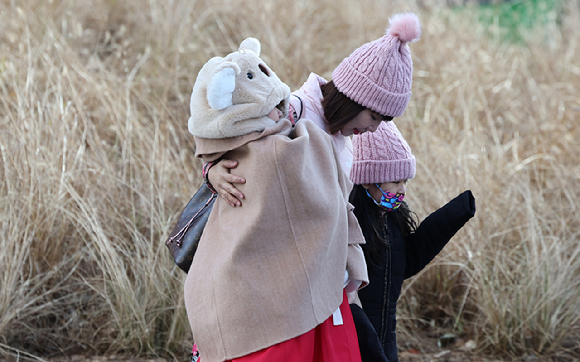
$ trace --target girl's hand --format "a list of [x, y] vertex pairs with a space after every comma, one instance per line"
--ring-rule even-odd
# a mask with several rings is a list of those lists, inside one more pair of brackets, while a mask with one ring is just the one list
[[234, 207], [242, 205], [241, 200], [245, 197], [233, 184], [242, 184], [246, 182], [244, 178], [235, 175], [230, 172], [233, 168], [237, 167], [238, 162], [234, 160], [229, 160], [223, 159], [208, 170], [207, 178], [213, 187], [222, 198], [226, 200], [227, 203]]

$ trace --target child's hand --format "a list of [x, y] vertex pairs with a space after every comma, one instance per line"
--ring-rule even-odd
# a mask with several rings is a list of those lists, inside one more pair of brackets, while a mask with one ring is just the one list
[[227, 160], [223, 159], [209, 169], [207, 177], [213, 187], [222, 198], [229, 204], [234, 207], [237, 206], [242, 206], [241, 200], [245, 197], [233, 184], [242, 184], [247, 181], [243, 178], [235, 175], [231, 173], [231, 169], [237, 167], [238, 162], [234, 160]]

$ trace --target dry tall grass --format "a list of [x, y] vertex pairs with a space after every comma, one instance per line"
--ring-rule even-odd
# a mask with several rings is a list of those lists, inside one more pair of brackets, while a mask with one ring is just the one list
[[411, 182], [410, 204], [422, 218], [464, 189], [471, 188], [477, 200], [477, 214], [423, 273], [407, 283], [401, 302], [401, 346], [412, 345], [418, 330], [453, 331], [478, 340], [480, 350], [518, 355], [528, 353], [562, 356], [580, 352], [580, 224], [577, 212], [580, 193], [580, 129], [577, 123], [580, 114], [579, 7], [576, 1], [567, 2], [561, 19], [528, 33], [526, 45], [504, 44], [499, 29], [479, 24], [471, 10], [449, 10], [424, 1], [311, 1], [172, 0], [126, 1], [104, 0], [5, 0], [0, 3], [0, 217], [0, 354], [32, 358], [59, 353], [88, 353], [173, 354], [181, 360], [191, 343], [182, 297], [183, 273], [174, 267], [163, 243], [177, 214], [200, 183], [200, 163], [192, 157], [194, 144], [187, 132], [188, 99], [197, 71], [208, 58], [232, 51], [247, 35], [261, 39], [264, 60], [295, 90], [312, 71], [329, 78], [333, 68], [356, 47], [383, 34], [389, 14], [413, 9], [422, 17], [423, 38], [412, 46], [415, 68], [412, 102], [397, 123], [419, 159], [417, 178]]

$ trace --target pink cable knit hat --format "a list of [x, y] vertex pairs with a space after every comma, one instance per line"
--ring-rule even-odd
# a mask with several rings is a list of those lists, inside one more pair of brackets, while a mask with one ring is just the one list
[[412, 153], [408, 144], [399, 131], [394, 122], [390, 121], [381, 123], [375, 132], [367, 132], [353, 136], [353, 165], [351, 169], [350, 176], [351, 181], [355, 184], [367, 184], [389, 182], [394, 182], [414, 178], [416, 171], [416, 160]]
[[402, 115], [411, 96], [412, 72], [413, 68], [410, 50], [407, 44], [417, 41], [422, 33], [418, 17], [413, 12], [393, 15], [389, 20], [390, 28], [386, 30], [386, 35], [355, 50], [349, 57], [345, 58], [333, 72], [332, 77], [334, 83], [338, 90], [354, 101], [384, 116], [398, 117]]

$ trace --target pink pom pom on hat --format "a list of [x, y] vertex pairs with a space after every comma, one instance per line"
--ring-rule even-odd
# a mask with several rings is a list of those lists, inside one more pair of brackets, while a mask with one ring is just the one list
[[344, 59], [332, 73], [333, 82], [339, 91], [354, 101], [384, 116], [398, 117], [402, 115], [411, 97], [412, 74], [413, 68], [410, 50], [408, 44], [415, 42], [420, 38], [421, 32], [420, 20], [413, 12], [393, 15], [389, 20], [390, 26], [383, 37], [359, 47], [348, 57]]
[[353, 136], [353, 165], [350, 172], [350, 179], [355, 184], [368, 184], [388, 182], [397, 182], [402, 180], [415, 178], [416, 170], [416, 161], [415, 157], [412, 153], [410, 147], [399, 131], [394, 122], [390, 121], [381, 123], [375, 132], [367, 132]]

